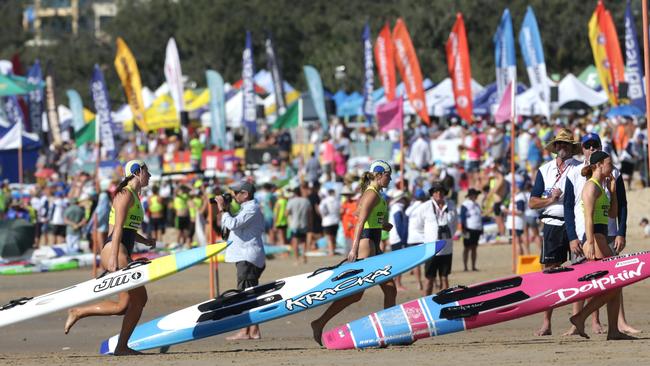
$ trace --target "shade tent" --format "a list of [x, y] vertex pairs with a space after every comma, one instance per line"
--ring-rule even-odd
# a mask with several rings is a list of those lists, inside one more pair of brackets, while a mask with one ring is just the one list
[[[255, 75], [253, 79], [255, 83], [273, 95], [274, 91], [273, 80], [271, 72], [264, 69], [260, 69]], [[285, 93], [289, 93], [295, 89], [285, 80], [283, 83], [283, 88]]]
[[[233, 128], [243, 127], [242, 121], [243, 115], [243, 93], [238, 89], [235, 94], [233, 94], [231, 98], [227, 100], [225, 104], [226, 114], [226, 126]], [[256, 94], [256, 105], [263, 108], [264, 104], [264, 100], [260, 96]]]
[[34, 225], [24, 220], [20, 219], [18, 220], [6, 220], [0, 221], [0, 258], [14, 258], [22, 256], [27, 250], [31, 248], [34, 242], [35, 234], [35, 230]]
[[[429, 115], [441, 117], [449, 114], [455, 105], [452, 80], [450, 78], [446, 78], [434, 87], [429, 89], [425, 93], [426, 103]], [[471, 80], [472, 96], [475, 97], [483, 90], [483, 86], [481, 85], [473, 79]], [[404, 113], [412, 115], [415, 113], [410, 103], [404, 103]]]
[[[21, 131], [19, 125], [15, 125], [10, 127], [6, 127], [0, 126], [0, 179], [8, 179], [11, 183], [19, 182], [18, 157], [18, 137]], [[22, 150], [23, 170], [25, 175], [35, 172], [36, 162], [38, 158], [38, 150], [41, 146], [38, 136], [34, 134], [22, 131]]]
[[[476, 115], [490, 115], [492, 112], [492, 108], [497, 105], [499, 101], [497, 98], [497, 88], [496, 83], [491, 83], [484, 87], [475, 97], [473, 101], [473, 113]], [[518, 95], [522, 93], [527, 89], [525, 85], [521, 83], [517, 83], [517, 87], [516, 94]]]
[[537, 90], [531, 88], [527, 90], [516, 96], [516, 107], [517, 115], [528, 116], [540, 115], [550, 117], [550, 109], [548, 103], [547, 103], [541, 99]]
[[596, 92], [578, 79], [573, 74], [569, 73], [560, 82], [558, 86], [558, 92], [559, 96], [557, 105], [561, 109], [568, 107], [572, 104], [583, 104], [590, 107], [596, 107], [609, 101], [604, 91]]

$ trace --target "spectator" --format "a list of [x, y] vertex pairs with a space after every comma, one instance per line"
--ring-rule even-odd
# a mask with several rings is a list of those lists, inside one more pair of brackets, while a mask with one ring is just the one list
[[[311, 220], [312, 208], [309, 200], [302, 195], [307, 194], [307, 190], [296, 188], [294, 191], [294, 196], [288, 200], [287, 207], [287, 214], [289, 218], [289, 229], [291, 233], [291, 243], [293, 250], [296, 263], [297, 266], [300, 257], [305, 264], [307, 262], [306, 253], [307, 249], [306, 245], [308, 225]], [[301, 257], [299, 250], [302, 246], [302, 255]]]
[[52, 203], [52, 207], [50, 220], [52, 233], [54, 238], [54, 243], [56, 244], [65, 243], [66, 227], [64, 220], [64, 212], [67, 205], [67, 201], [64, 197], [64, 192], [59, 190], [55, 192], [55, 197]]
[[328, 242], [328, 256], [334, 256], [336, 245], [336, 238], [338, 231], [340, 219], [340, 200], [337, 196], [335, 189], [329, 189], [327, 192], [327, 196], [319, 203], [319, 211], [322, 217], [322, 228]]
[[[389, 233], [389, 243], [391, 246], [391, 251], [401, 250], [407, 246], [408, 236], [408, 218], [405, 213], [405, 208], [408, 202], [403, 191], [399, 190], [393, 190], [389, 196], [391, 200], [389, 207], [389, 214], [388, 219], [392, 227]], [[401, 275], [395, 277], [396, 290], [401, 291], [405, 291], [406, 289], [402, 284], [401, 279]]]
[[79, 202], [75, 196], [69, 199], [70, 205], [65, 210], [63, 215], [64, 217], [64, 222], [66, 226], [66, 237], [67, 253], [71, 254], [79, 252], [80, 248], [80, 242], [82, 234], [81, 229], [87, 222], [83, 208], [78, 204]]
[[463, 253], [464, 272], [469, 270], [467, 265], [468, 259], [471, 256], [472, 271], [478, 271], [476, 266], [477, 256], [477, 251], [479, 239], [483, 232], [482, 213], [480, 205], [476, 201], [481, 192], [471, 187], [468, 191], [465, 201], [462, 203], [460, 213], [460, 219], [463, 236], [463, 244], [464, 248]]
[[413, 141], [408, 159], [412, 163], [416, 169], [420, 169], [425, 170], [430, 166], [432, 162], [431, 149], [429, 142], [425, 138], [425, 137], [422, 133], [416, 132], [415, 140]]
[[287, 208], [288, 199], [293, 193], [286, 186], [285, 188], [276, 190], [278, 196], [273, 207], [273, 234], [271, 235], [274, 244], [286, 245], [288, 223]]
[[[420, 188], [416, 188], [414, 192], [414, 198], [408, 207], [405, 211], [408, 220], [407, 239], [407, 245], [409, 246], [422, 244], [424, 241], [422, 233], [417, 226], [417, 222], [414, 218], [414, 214], [420, 205], [427, 201], [427, 197], [425, 191]], [[414, 267], [414, 273], [418, 282], [420, 291], [424, 291], [424, 285], [421, 278], [421, 266]]]

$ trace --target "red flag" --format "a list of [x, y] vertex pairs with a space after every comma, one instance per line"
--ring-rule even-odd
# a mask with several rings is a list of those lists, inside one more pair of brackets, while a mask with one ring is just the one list
[[383, 133], [392, 129], [396, 129], [401, 130], [403, 127], [403, 101], [401, 97], [377, 106], [377, 111], [376, 111], [379, 130]]
[[391, 101], [395, 98], [396, 78], [395, 72], [394, 49], [390, 28], [388, 23], [386, 23], [379, 34], [376, 41], [374, 50], [376, 63], [380, 80], [384, 89], [386, 98], [387, 101]]
[[427, 125], [430, 124], [422, 82], [422, 76], [418, 60], [409, 33], [403, 20], [399, 17], [393, 31], [393, 41], [395, 49], [395, 53], [396, 63], [403, 81], [405, 85], [406, 93], [413, 108]]
[[612, 85], [617, 102], [618, 100], [618, 91], [619, 83], [624, 81], [624, 64], [621, 51], [617, 33], [609, 10], [605, 10], [603, 16], [599, 19], [600, 27], [603, 31], [606, 39], [605, 44], [607, 56], [610, 64], [609, 72], [610, 72]]
[[449, 36], [446, 46], [448, 69], [449, 74], [452, 80], [455, 103], [458, 115], [464, 120], [471, 123], [473, 111], [471, 84], [471, 76], [469, 54], [465, 27], [461, 12], [457, 14], [457, 18]]

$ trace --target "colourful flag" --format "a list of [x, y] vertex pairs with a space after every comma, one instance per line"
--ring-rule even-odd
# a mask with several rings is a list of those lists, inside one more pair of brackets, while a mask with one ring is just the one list
[[89, 123], [85, 124], [82, 128], [74, 132], [74, 138], [75, 146], [78, 147], [86, 143], [92, 143], [96, 142], [96, 119], [92, 119]]
[[405, 85], [406, 93], [413, 108], [426, 124], [430, 124], [430, 121], [426, 104], [422, 82], [422, 76], [418, 60], [407, 27], [400, 17], [396, 23], [393, 33], [393, 39], [397, 64], [398, 69]]
[[628, 96], [632, 104], [644, 112], [646, 108], [643, 82], [643, 70], [642, 55], [639, 47], [635, 25], [635, 21], [631, 9], [630, 1], [628, 0], [625, 13], [625, 39], [626, 69], [625, 78], [628, 83]]
[[17, 124], [24, 125], [24, 115], [19, 105], [17, 96], [8, 96], [3, 98], [3, 108], [8, 120], [12, 125]]
[[183, 97], [184, 92], [182, 76], [182, 72], [179, 55], [176, 43], [173, 37], [171, 37], [168, 42], [166, 48], [166, 55], [164, 67], [164, 72], [167, 84], [175, 105], [176, 110], [179, 114], [185, 110], [184, 98]]
[[284, 128], [289, 129], [294, 128], [298, 126], [302, 123], [302, 99], [299, 99], [290, 106], [285, 113], [277, 118], [274, 123], [272, 127], [274, 129], [280, 129]]
[[117, 47], [116, 56], [114, 62], [115, 67], [121, 81], [130, 107], [133, 114], [136, 125], [143, 131], [148, 131], [145, 116], [145, 110], [141, 91], [142, 89], [140, 76], [136, 61], [130, 50], [122, 38], [118, 37], [116, 41]]
[[513, 116], [514, 106], [513, 89], [513, 82], [510, 82], [507, 86], [502, 97], [501, 98], [496, 112], [494, 116], [496, 123], [503, 123], [511, 120]]
[[243, 125], [246, 126], [252, 135], [256, 135], [256, 122], [257, 118], [256, 103], [256, 96], [254, 88], [254, 82], [253, 78], [255, 73], [254, 68], [252, 42], [250, 32], [247, 30], [246, 35], [245, 47], [242, 56], [242, 86], [241, 90], [243, 94], [243, 101], [242, 106], [243, 110], [242, 119]]
[[[29, 93], [29, 116], [31, 131], [39, 136], [42, 130], [43, 97], [43, 90], [39, 87]], [[32, 85], [42, 85], [42, 72], [39, 60], [37, 59], [32, 67], [28, 70], [27, 77], [27, 82]]]
[[394, 129], [402, 130], [403, 126], [403, 101], [401, 97], [399, 97], [377, 106], [377, 120], [379, 129], [381, 132], [385, 132]]
[[550, 104], [550, 89], [547, 82], [547, 74], [544, 55], [540, 33], [533, 9], [529, 5], [522, 24], [519, 35], [519, 43], [526, 66], [531, 88], [534, 88], [542, 101]]
[[225, 104], [224, 81], [220, 74], [213, 70], [206, 70], [206, 76], [207, 84], [210, 95], [209, 105], [211, 117], [211, 139], [213, 144], [219, 146], [222, 150], [227, 148], [225, 124], [226, 126]]
[[506, 88], [509, 83], [516, 79], [516, 64], [514, 40], [514, 36], [511, 17], [508, 9], [506, 8], [503, 13], [498, 27], [493, 39], [495, 50], [496, 78], [497, 92], [497, 100], [501, 99]]
[[85, 123], [83, 115], [83, 104], [80, 96], [77, 91], [69, 88], [66, 92], [69, 102], [69, 106], [72, 113], [72, 123], [74, 131], [78, 131], [85, 126]]
[[374, 89], [374, 75], [373, 54], [371, 38], [369, 25], [366, 22], [362, 35], [362, 41], [364, 53], [364, 73], [363, 100], [362, 109], [368, 123], [372, 122], [374, 115], [373, 96], [372, 96]]
[[321, 78], [317, 69], [312, 66], [306, 65], [303, 69], [310, 93], [316, 112], [321, 123], [322, 131], [328, 131], [328, 123], [325, 105], [324, 92]]
[[595, 63], [601, 83], [607, 94], [611, 105], [618, 105], [618, 86], [619, 82], [624, 81], [624, 70], [621, 52], [615, 28], [610, 13], [605, 8], [600, 0], [589, 22], [589, 38]]
[[271, 34], [269, 32], [265, 44], [267, 59], [267, 64], [272, 77], [273, 87], [276, 103], [276, 115], [279, 116], [286, 112], [286, 105], [283, 81], [282, 75], [281, 75], [279, 62], [276, 56]]
[[110, 100], [102, 71], [97, 64], [95, 64], [90, 85], [90, 90], [96, 111], [95, 122], [99, 124], [99, 137], [101, 142], [102, 150], [106, 153], [102, 156], [108, 156], [112, 159], [116, 154], [113, 132], [114, 128], [111, 116], [111, 111]]
[[396, 78], [395, 70], [394, 49], [390, 27], [388, 23], [386, 23], [379, 34], [376, 41], [374, 51], [379, 77], [381, 81], [387, 101], [391, 101], [395, 98]]
[[468, 46], [464, 22], [461, 13], [457, 13], [457, 18], [448, 39], [446, 46], [448, 69], [449, 74], [452, 80], [455, 104], [458, 115], [464, 120], [471, 123], [473, 112], [471, 84], [471, 72]]

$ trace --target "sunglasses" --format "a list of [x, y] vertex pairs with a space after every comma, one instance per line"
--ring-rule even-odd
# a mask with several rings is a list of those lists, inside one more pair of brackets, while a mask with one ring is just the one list
[[599, 143], [595, 141], [588, 141], [581, 145], [585, 150], [589, 150], [592, 149], [597, 150], [601, 147]]

